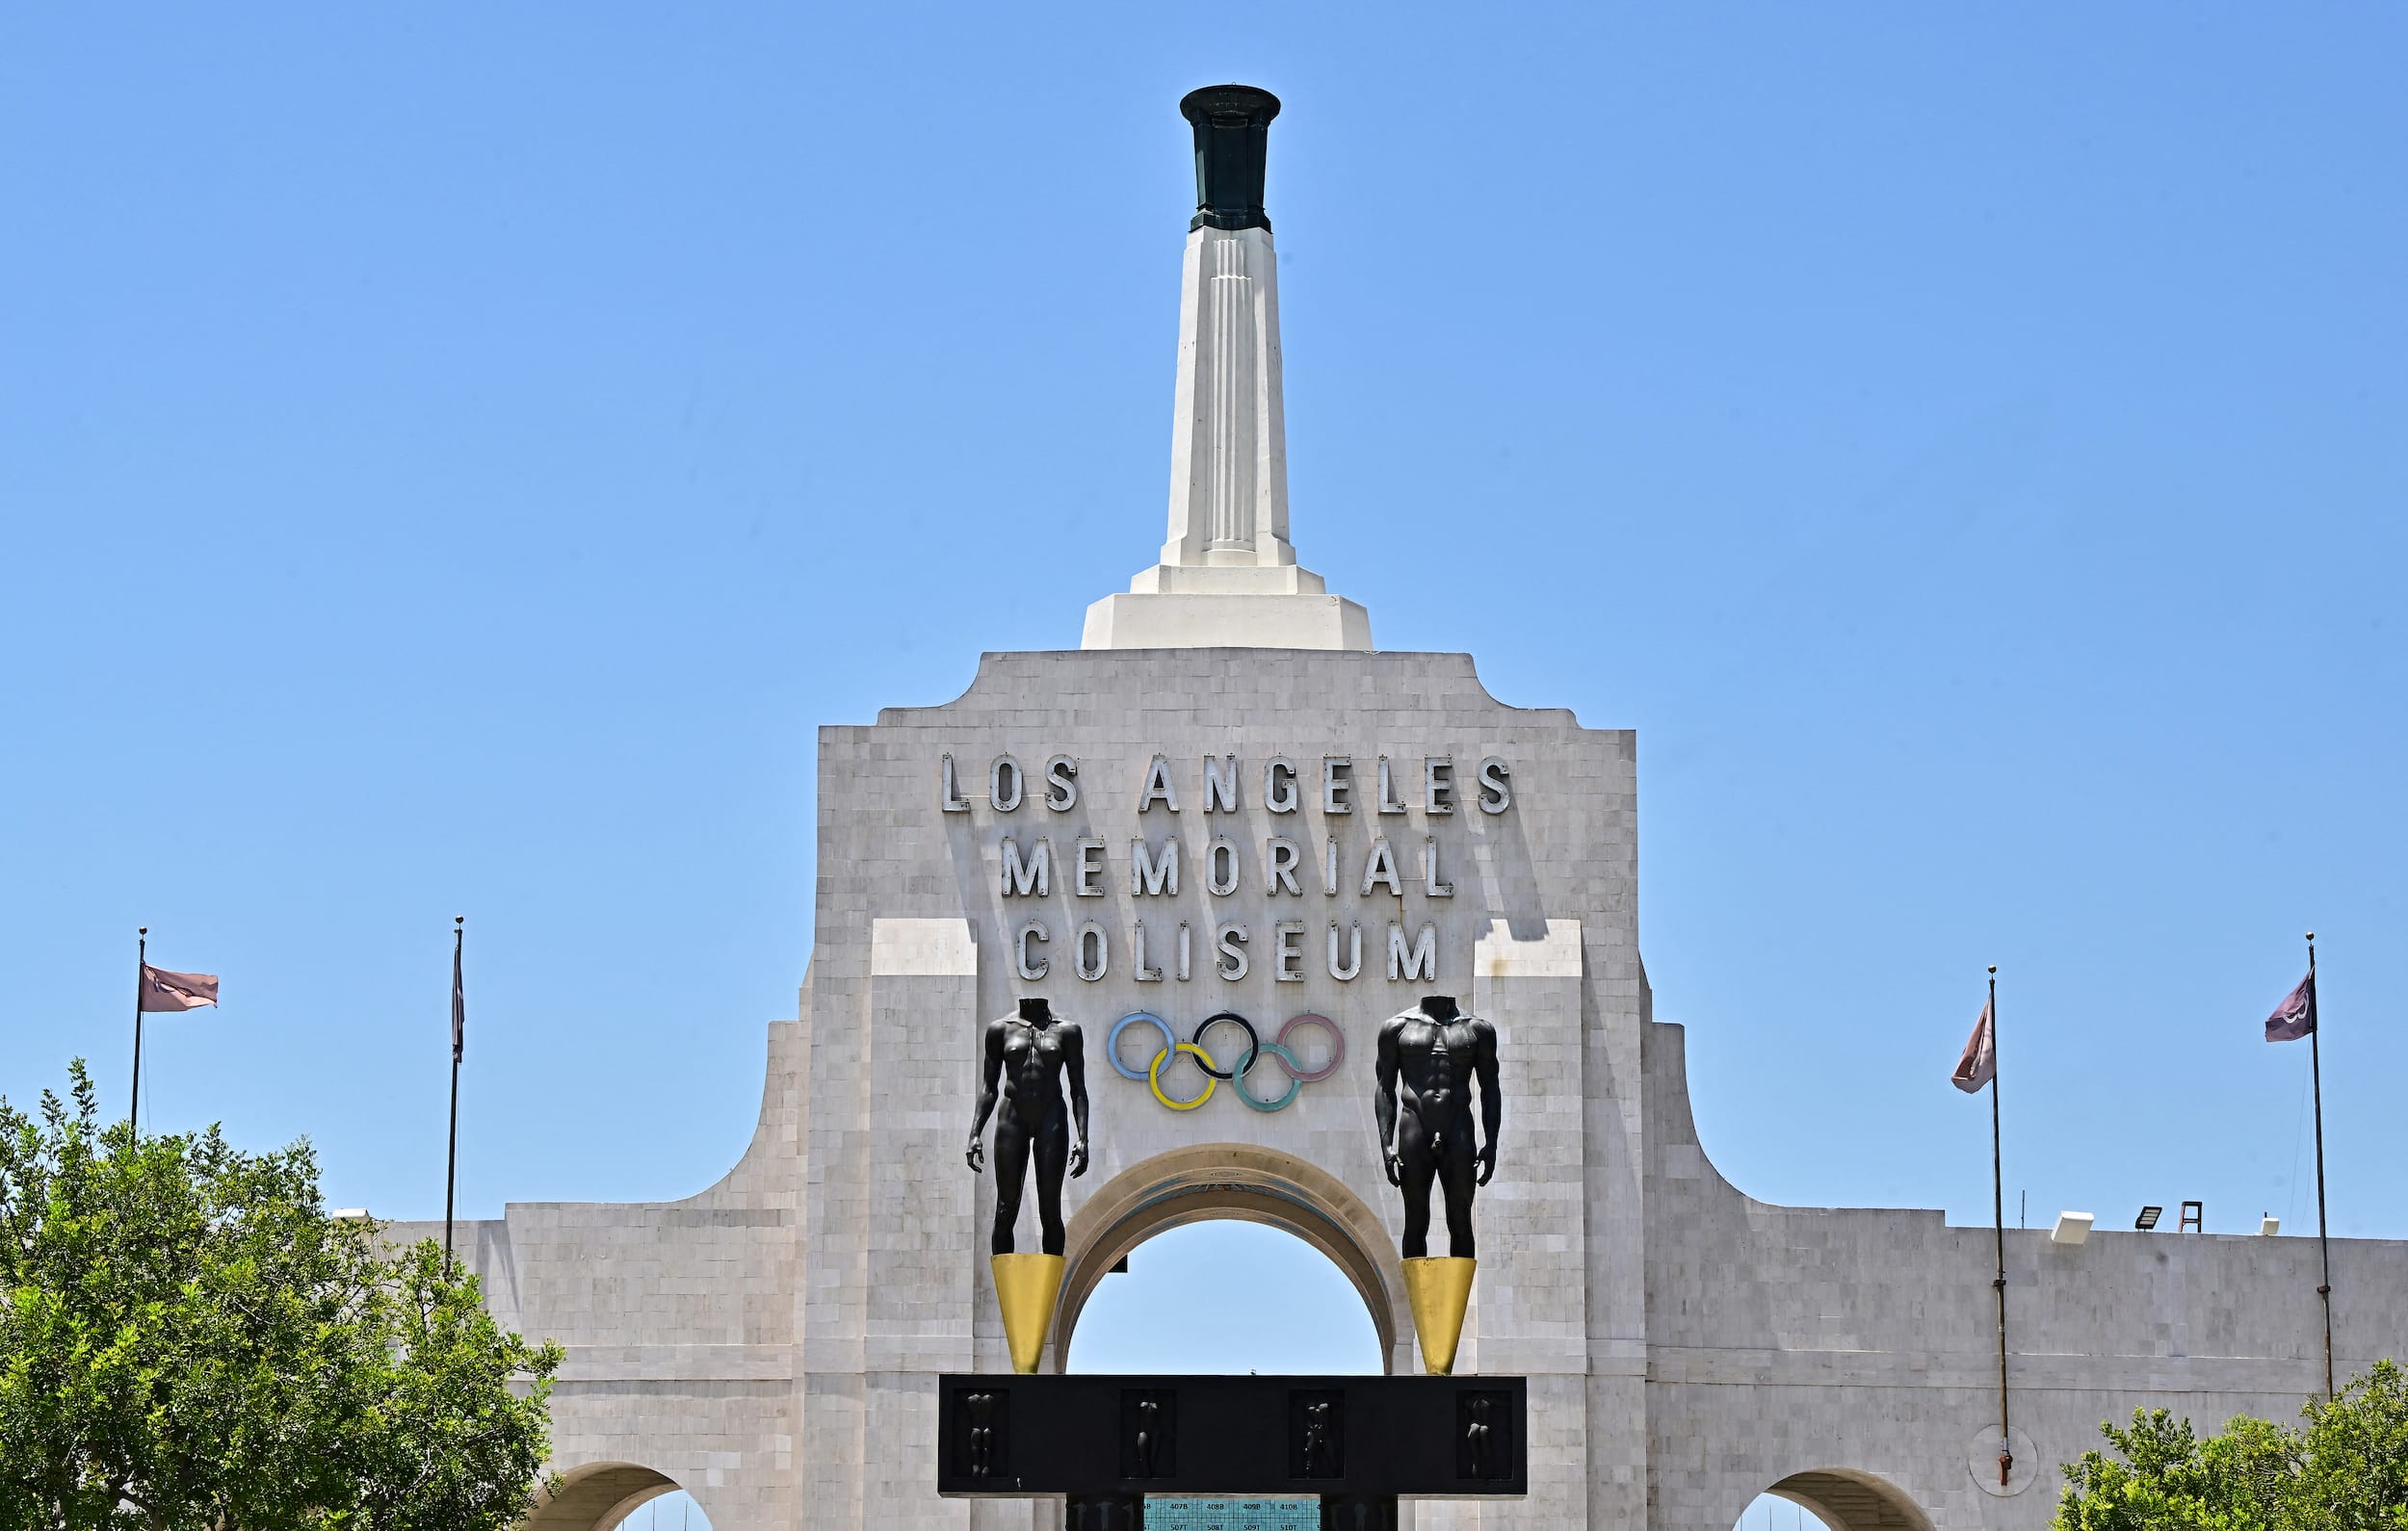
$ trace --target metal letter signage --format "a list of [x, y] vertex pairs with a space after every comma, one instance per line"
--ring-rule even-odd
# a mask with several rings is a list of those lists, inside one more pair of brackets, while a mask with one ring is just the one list
[[[1312, 957], [1326, 950], [1325, 973], [1336, 982], [1460, 986], [1476, 932], [1452, 902], [1483, 851], [1484, 818], [1510, 812], [1515, 795], [1511, 763], [1503, 756], [1473, 757], [1457, 740], [1388, 744], [1386, 753], [1274, 756], [1262, 764], [1260, 799], [1251, 797], [1253, 763], [1232, 751], [1204, 755], [1191, 774], [1180, 753], [1150, 748], [1142, 757], [1085, 758], [1020, 738], [979, 751], [990, 760], [983, 793], [962, 776], [972, 744], [935, 759], [940, 811], [968, 818], [995, 897], [1008, 903], [986, 939], [1006, 944], [1007, 968], [1026, 984], [1057, 974], [1098, 984], [1119, 974], [1134, 982], [1311, 983]], [[1138, 789], [1134, 799], [1086, 789], [1124, 769]], [[1075, 960], [1055, 968], [1046, 950], [1057, 929]], [[1064, 900], [1060, 919], [1034, 907]], [[1165, 1069], [1184, 1056], [1173, 1040]], [[1077, 820], [1052, 821], [1086, 803]]]
[[[1346, 1055], [1343, 1034], [1330, 1019], [1308, 1011], [1288, 1020], [1271, 1042], [1263, 1041], [1250, 1022], [1234, 1011], [1222, 1010], [1199, 1022], [1189, 1041], [1179, 1041], [1168, 1023], [1150, 1012], [1135, 1012], [1121, 1018], [1108, 1034], [1107, 1060], [1124, 1078], [1147, 1084], [1155, 1098], [1167, 1108], [1182, 1111], [1196, 1109], [1211, 1098], [1219, 1082], [1229, 1082], [1242, 1101], [1256, 1111], [1274, 1112], [1292, 1103], [1303, 1085], [1326, 1079], [1338, 1071]], [[1134, 1067], [1123, 1059], [1119, 1046], [1123, 1031], [1139, 1023], [1155, 1027], [1163, 1043], [1144, 1069]], [[1192, 1058], [1206, 1077], [1202, 1091], [1185, 1100], [1174, 1098], [1163, 1088], [1162, 1074], [1184, 1056]], [[1298, 1027], [1317, 1026], [1331, 1040], [1330, 1057], [1319, 1070], [1306, 1069], [1289, 1044]], [[1266, 1100], [1253, 1095], [1243, 1083], [1250, 1071], [1268, 1054], [1289, 1077], [1288, 1089], [1275, 1099]], [[1203, 1045], [1205, 1034], [1215, 1026], [1235, 1027], [1246, 1038], [1243, 1053], [1228, 1070]]]

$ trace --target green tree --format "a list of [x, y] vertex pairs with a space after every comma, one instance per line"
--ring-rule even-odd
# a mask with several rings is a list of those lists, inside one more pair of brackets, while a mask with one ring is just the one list
[[501, 1531], [525, 1513], [548, 1451], [547, 1393], [562, 1353], [501, 1330], [481, 1306], [475, 1278], [451, 1272], [432, 1242], [397, 1252], [372, 1224], [327, 1217], [307, 1141], [259, 1155], [233, 1149], [218, 1133], [142, 1136], [127, 1123], [100, 1126], [91, 1080], [80, 1061], [70, 1067], [72, 1106], [45, 1091], [38, 1119], [0, 1101], [0, 1531]]
[[2068, 1481], [2053, 1522], [2057, 1531], [2408, 1531], [2408, 1375], [2388, 1359], [2349, 1384], [2336, 1400], [2311, 1399], [2302, 1410], [2305, 1426], [2292, 1428], [2246, 1415], [2233, 1417], [2220, 1435], [2202, 1438], [2163, 1409], [2135, 1412], [2130, 1426], [2101, 1425], [2115, 1454], [2093, 1450], [2063, 1469]]

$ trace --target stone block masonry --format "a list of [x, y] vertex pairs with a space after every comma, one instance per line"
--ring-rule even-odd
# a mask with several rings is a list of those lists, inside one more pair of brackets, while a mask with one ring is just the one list
[[[1081, 1263], [1192, 1214], [1282, 1219], [1350, 1271], [1401, 1371], [1417, 1367], [1396, 1255], [1400, 1208], [1381, 1173], [1372, 1120], [1371, 1036], [1424, 991], [1455, 993], [1499, 1028], [1506, 1101], [1501, 1171], [1479, 1202], [1482, 1259], [1457, 1369], [1530, 1378], [1531, 1495], [1512, 1504], [1429, 1501], [1407, 1507], [1415, 1525], [1725, 1531], [1754, 1495], [1778, 1483], [1844, 1523], [2040, 1528], [2054, 1501], [2054, 1466], [2091, 1445], [2099, 1420], [2159, 1403], [2207, 1422], [2242, 1411], [2289, 1417], [2322, 1376], [2313, 1239], [2098, 1233], [2078, 1248], [2009, 1233], [2016, 1423], [2036, 1456], [2017, 1494], [1996, 1496], [1968, 1463], [1994, 1412], [1989, 1230], [1948, 1227], [1936, 1212], [1771, 1207], [1738, 1193], [1715, 1173], [1690, 1123], [1680, 1028], [1654, 1023], [1636, 939], [1636, 739], [1491, 699], [1465, 656], [1228, 649], [990, 654], [962, 698], [821, 732], [816, 941], [797, 1020], [772, 1025], [761, 1121], [748, 1153], [722, 1181], [686, 1202], [638, 1206], [515, 1205], [462, 1241], [499, 1316], [570, 1349], [555, 1399], [558, 1467], [572, 1478], [634, 1465], [692, 1490], [721, 1531], [803, 1527], [1044, 1527], [1060, 1507], [940, 1501], [933, 1490], [934, 1376], [1008, 1369], [980, 1229], [993, 1185], [962, 1165], [983, 1023], [1038, 993], [1086, 1032], [1095, 1166], [1068, 1188], [1071, 1285], [1045, 1366], [1058, 1368], [1083, 1299]], [[1344, 1063], [1273, 1112], [1249, 1107], [1225, 1085], [1196, 1110], [1171, 1110], [1104, 1056], [1114, 1021], [1146, 1010], [1183, 1036], [1222, 1009], [1269, 1033], [1295, 1014], [1322, 1014], [1346, 1040]], [[2401, 1351], [2408, 1245], [2344, 1239], [2335, 1245], [2337, 1339], [2345, 1370]], [[1333, 977], [1320, 941], [1279, 961], [1277, 927], [1332, 922], [1433, 931], [1436, 979], [1393, 977], [1373, 939], [1356, 977]], [[1149, 931], [1247, 929], [1242, 973], [1200, 937], [1184, 981], [1160, 946], [1140, 967], [1125, 939], [1141, 921]], [[1263, 875], [1267, 841], [1337, 846], [1345, 875], [1334, 895], [1308, 855], [1295, 886]], [[1044, 892], [1004, 882], [1001, 844], [1045, 838], [1058, 859]], [[1180, 879], [1132, 888], [1129, 845], [1179, 844]], [[1377, 841], [1415, 848], [1366, 895], [1359, 873]], [[1479, 766], [1503, 761], [1510, 806], [1481, 812]], [[1043, 976], [1023, 978], [1021, 930], [1047, 927]], [[1048, 807], [1046, 763], [1070, 763], [1076, 800]], [[1072, 953], [1084, 925], [1105, 932], [1101, 971]], [[990, 791], [1002, 757], [1027, 767], [1025, 791]], [[1221, 840], [1240, 847], [1234, 880], [1205, 872]], [[1420, 876], [1423, 843], [1438, 843], [1446, 893]], [[1454, 762], [1454, 793], [1427, 791], [1430, 760]], [[1137, 1025], [1122, 1046], [1142, 1066], [1160, 1035]], [[1325, 763], [1344, 759], [1354, 791], [1330, 796]], [[1101, 874], [1076, 873], [1081, 843], [1101, 843]], [[1286, 1088], [1265, 1064], [1252, 1092], [1267, 1101]]]
[[[1479, 1262], [1455, 1370], [1528, 1378], [1528, 1498], [1407, 1502], [1411, 1527], [1725, 1531], [1760, 1492], [1789, 1494], [1842, 1527], [2041, 1528], [2052, 1515], [2056, 1466], [2094, 1444], [2098, 1421], [2159, 1404], [2206, 1422], [2242, 1411], [2288, 1418], [2323, 1379], [2314, 1240], [2105, 1233], [2077, 1247], [2008, 1235], [2017, 1476], [1997, 1492], [1992, 1231], [1948, 1227], [1936, 1212], [1773, 1207], [1741, 1195], [1715, 1173], [1692, 1127], [1679, 1028], [1655, 1023], [1638, 946], [1636, 736], [1491, 698], [1465, 655], [1373, 653], [1368, 614], [1297, 563], [1289, 530], [1275, 254], [1262, 199], [1270, 93], [1228, 85], [1185, 97], [1200, 178], [1183, 274], [1169, 514], [1160, 563], [1088, 610], [1082, 651], [987, 654], [961, 698], [820, 732], [814, 944], [795, 1020], [772, 1025], [760, 1124], [742, 1161], [698, 1196], [666, 1205], [519, 1205], [465, 1233], [465, 1254], [502, 1321], [569, 1349], [552, 1403], [563, 1493], [537, 1510], [531, 1531], [604, 1531], [672, 1483], [694, 1492], [719, 1531], [1058, 1531], [1063, 1505], [936, 1495], [937, 1376], [1009, 1369], [981, 1228], [994, 1189], [963, 1164], [985, 1024], [1035, 996], [1084, 1029], [1094, 1165], [1066, 1188], [1066, 1281], [1041, 1369], [1059, 1368], [1087, 1296], [1115, 1260], [1153, 1233], [1208, 1215], [1282, 1227], [1331, 1257], [1364, 1299], [1394, 1372], [1419, 1369], [1398, 1250], [1401, 1220], [1374, 1132], [1374, 1039], [1381, 1021], [1432, 993], [1459, 998], [1496, 1027], [1505, 1105], [1497, 1176], [1477, 1201]], [[2337, 1358], [2346, 1372], [2408, 1350], [2408, 1244], [2342, 1240], [2333, 1249]], [[1250, 1050], [1227, 1012], [1296, 1055], [1229, 1080]]]

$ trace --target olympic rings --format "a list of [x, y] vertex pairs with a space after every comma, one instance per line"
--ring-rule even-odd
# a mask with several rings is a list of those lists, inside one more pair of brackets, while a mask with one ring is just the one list
[[1324, 1066], [1317, 1071], [1305, 1071], [1292, 1052], [1286, 1057], [1296, 1078], [1305, 1083], [1318, 1082], [1334, 1075], [1344, 1060], [1345, 1049], [1343, 1034], [1329, 1019], [1319, 1014], [1307, 1012], [1294, 1017], [1282, 1026], [1275, 1041], [1284, 1049], [1288, 1046], [1291, 1035], [1296, 1028], [1309, 1023], [1321, 1028], [1330, 1039], [1331, 1054]]
[[1284, 1108], [1302, 1087], [1304, 1081], [1297, 1071], [1297, 1060], [1288, 1049], [1275, 1042], [1262, 1045], [1262, 1051], [1270, 1053], [1279, 1060], [1291, 1076], [1287, 1089], [1277, 1100], [1268, 1102], [1256, 1099], [1245, 1089], [1242, 1076], [1232, 1080], [1233, 1088], [1244, 1103], [1258, 1111], [1270, 1112]]
[[1171, 1099], [1161, 1087], [1160, 1074], [1165, 1060], [1173, 1056], [1173, 1051], [1158, 1051], [1148, 1068], [1147, 1081], [1156, 1099], [1170, 1109], [1182, 1111], [1194, 1109], [1210, 1099], [1223, 1076], [1215, 1076], [1210, 1068], [1209, 1055], [1197, 1045], [1191, 1043], [1177, 1043], [1173, 1046], [1176, 1052], [1194, 1056], [1205, 1069], [1208, 1076], [1205, 1088], [1198, 1096], [1183, 1102]]
[[1262, 1045], [1251, 1024], [1235, 1012], [1224, 1010], [1214, 1014], [1198, 1025], [1191, 1040], [1200, 1051], [1204, 1033], [1216, 1024], [1233, 1024], [1243, 1030], [1248, 1040], [1244, 1060], [1231, 1072], [1217, 1070], [1199, 1050], [1197, 1055], [1204, 1071], [1217, 1080], [1228, 1080], [1247, 1074], [1258, 1059]]
[[[1107, 1036], [1106, 1058], [1121, 1077], [1146, 1084], [1156, 1099], [1167, 1108], [1179, 1111], [1194, 1110], [1210, 1100], [1220, 1082], [1227, 1081], [1249, 1108], [1266, 1113], [1279, 1111], [1292, 1103], [1304, 1084], [1324, 1080], [1337, 1073], [1345, 1057], [1344, 1035], [1330, 1019], [1309, 1011], [1290, 1018], [1270, 1042], [1263, 1040], [1250, 1022], [1237, 1012], [1223, 1010], [1209, 1016], [1196, 1026], [1190, 1041], [1179, 1041], [1166, 1020], [1148, 1012], [1132, 1012], [1118, 1020]], [[1236, 1025], [1248, 1039], [1243, 1057], [1226, 1071], [1203, 1045], [1204, 1034], [1215, 1025]], [[1180, 1100], [1163, 1089], [1162, 1075], [1182, 1056], [1192, 1057], [1206, 1077], [1205, 1088], [1195, 1097]], [[1120, 1055], [1120, 1037], [1132, 1025], [1152, 1025], [1163, 1043], [1143, 1069], [1134, 1067]], [[1268, 1054], [1290, 1077], [1287, 1089], [1277, 1097], [1268, 1100], [1254, 1096], [1243, 1082], [1255, 1065]], [[1320, 1069], [1306, 1069], [1293, 1042], [1299, 1027], [1316, 1026], [1329, 1039], [1330, 1056]]]
[[1147, 1012], [1134, 1012], [1121, 1018], [1109, 1033], [1106, 1051], [1112, 1065], [1123, 1077], [1139, 1082], [1146, 1082], [1148, 1071], [1133, 1068], [1121, 1060], [1118, 1045], [1122, 1034], [1131, 1025], [1142, 1022], [1152, 1025], [1162, 1034], [1164, 1061], [1168, 1061], [1170, 1051], [1177, 1047], [1179, 1042], [1164, 1019]]

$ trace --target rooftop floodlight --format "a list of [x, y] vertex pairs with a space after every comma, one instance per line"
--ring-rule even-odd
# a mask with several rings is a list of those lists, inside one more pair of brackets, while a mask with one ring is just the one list
[[2095, 1215], [2089, 1211], [2061, 1211], [2050, 1235], [2052, 1242], [2060, 1245], [2079, 1246], [2086, 1240], [2095, 1223]]
[[2134, 1226], [2135, 1231], [2153, 1231], [2161, 1215], [2162, 1207], [2158, 1206], [2144, 1206], [2137, 1216]]
[[2261, 1236], [2276, 1236], [2279, 1233], [2281, 1220], [2270, 1214], [2263, 1215], [2260, 1233]]

